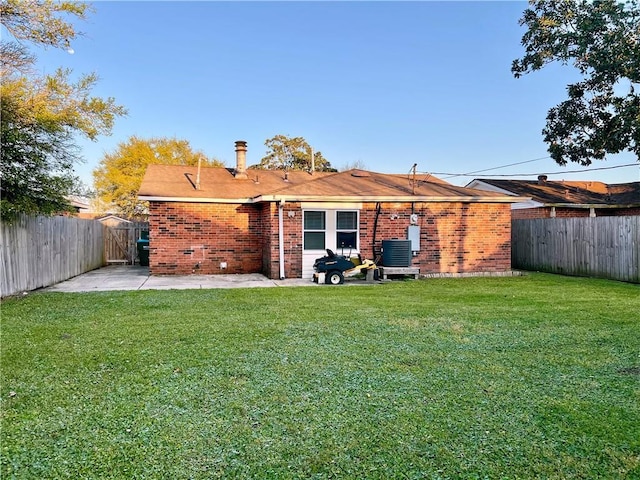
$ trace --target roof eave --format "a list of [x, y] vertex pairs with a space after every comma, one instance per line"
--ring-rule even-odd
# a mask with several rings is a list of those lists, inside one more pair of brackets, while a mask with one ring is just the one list
[[231, 204], [246, 203], [255, 203], [254, 198], [225, 198], [193, 197], [170, 197], [146, 195], [139, 195], [138, 200], [157, 202], [187, 203], [227, 203]]
[[601, 204], [597, 203], [589, 204], [560, 203], [546, 203], [545, 206], [550, 207], [574, 208], [581, 209], [588, 209], [592, 208], [603, 209], [611, 209], [632, 208], [636, 208], [640, 207], [640, 203], [636, 204]]
[[473, 196], [426, 196], [422, 195], [392, 196], [363, 196], [359, 195], [341, 196], [301, 195], [263, 195], [255, 198], [256, 202], [271, 202], [275, 201], [296, 202], [300, 201], [313, 202], [330, 202], [335, 203], [344, 202], [344, 203], [359, 202], [405, 203], [424, 202], [440, 203], [449, 202], [478, 203], [515, 203], [527, 200], [525, 197], [515, 197], [511, 196], [497, 197]]
[[364, 196], [357, 195], [339, 196], [305, 195], [263, 195], [251, 198], [218, 198], [196, 197], [169, 197], [146, 195], [138, 195], [139, 200], [157, 202], [194, 203], [226, 203], [230, 204], [272, 202], [321, 202], [342, 203], [365, 202], [400, 203], [430, 202], [435, 203], [516, 203], [528, 200], [528, 197], [505, 196], [501, 197], [477, 196]]

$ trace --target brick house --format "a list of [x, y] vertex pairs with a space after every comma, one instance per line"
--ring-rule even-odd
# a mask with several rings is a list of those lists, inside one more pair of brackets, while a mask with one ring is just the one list
[[510, 271], [511, 204], [525, 199], [508, 195], [454, 186], [433, 177], [426, 179], [356, 170], [334, 173], [294, 171], [255, 170], [246, 168], [246, 141], [236, 143], [236, 168], [223, 168], [153, 165], [148, 167], [139, 191], [139, 199], [149, 201], [150, 270], [153, 275], [177, 274], [262, 273], [270, 278], [312, 278], [314, 260], [323, 255], [326, 248], [376, 259], [384, 239], [406, 239], [409, 225], [419, 231], [416, 244], [412, 244], [412, 266], [420, 268], [420, 274], [452, 275]]
[[536, 180], [511, 180], [475, 179], [465, 186], [470, 188], [523, 197], [531, 197], [526, 201], [512, 204], [512, 219], [553, 218], [640, 215], [640, 182], [636, 182], [621, 184], [608, 184], [592, 181], [549, 181], [546, 176], [542, 175]]

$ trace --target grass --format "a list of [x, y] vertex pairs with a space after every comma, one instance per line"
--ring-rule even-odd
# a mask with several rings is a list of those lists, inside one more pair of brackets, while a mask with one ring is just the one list
[[173, 478], [320, 478], [424, 479], [640, 478], [640, 286], [607, 281], [534, 274], [523, 277], [410, 281], [371, 286], [87, 293], [83, 294], [39, 293], [2, 303], [2, 381], [0, 387], [2, 457], [1, 478]]

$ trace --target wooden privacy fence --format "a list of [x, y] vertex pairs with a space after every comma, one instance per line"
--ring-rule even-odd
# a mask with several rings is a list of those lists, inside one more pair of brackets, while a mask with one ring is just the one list
[[550, 272], [571, 275], [598, 277], [630, 282], [640, 283], [640, 216], [613, 216], [590, 218], [560, 218], [512, 220], [512, 267], [518, 269]]
[[106, 227], [105, 236], [105, 259], [107, 264], [121, 263], [124, 264], [134, 264], [138, 255], [137, 248], [137, 241], [143, 236], [143, 232], [148, 232], [148, 222], [125, 222], [115, 225], [110, 225]]
[[33, 217], [22, 215], [10, 224], [3, 221], [0, 225], [0, 293], [2, 297], [51, 285], [104, 265], [104, 227], [100, 222], [69, 217]]

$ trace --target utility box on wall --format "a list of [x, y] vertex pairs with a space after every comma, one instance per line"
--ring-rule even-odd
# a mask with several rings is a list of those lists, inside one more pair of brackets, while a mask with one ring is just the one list
[[407, 227], [407, 239], [411, 241], [411, 251], [416, 252], [420, 251], [420, 227], [417, 225], [411, 225]]

